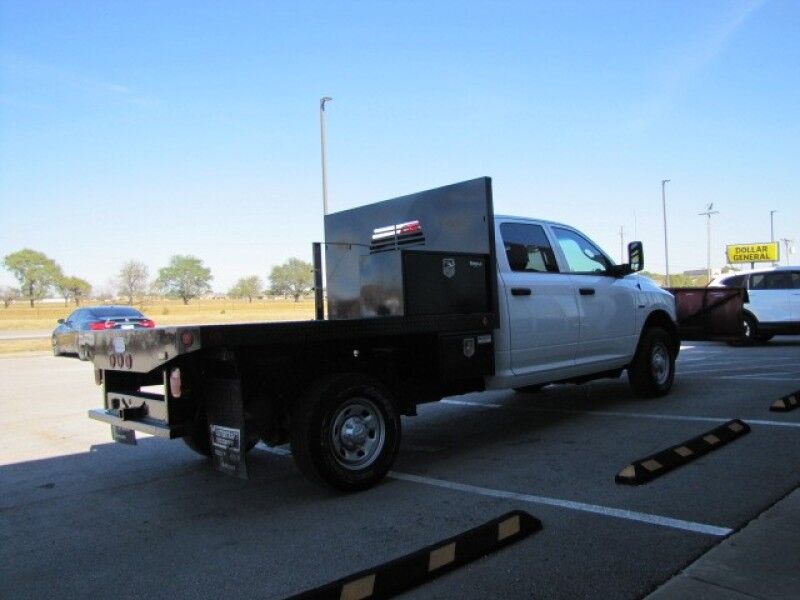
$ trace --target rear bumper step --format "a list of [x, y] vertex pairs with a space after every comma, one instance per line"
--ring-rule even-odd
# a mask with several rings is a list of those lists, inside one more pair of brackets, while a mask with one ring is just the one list
[[173, 439], [183, 437], [187, 433], [183, 427], [171, 427], [162, 421], [146, 417], [140, 419], [122, 418], [119, 410], [92, 409], [87, 413], [91, 419], [98, 420], [123, 429], [128, 429], [167, 439]]

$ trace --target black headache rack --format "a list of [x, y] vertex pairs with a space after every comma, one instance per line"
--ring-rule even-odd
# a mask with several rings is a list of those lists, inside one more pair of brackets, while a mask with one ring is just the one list
[[742, 288], [703, 287], [705, 288], [667, 288], [675, 296], [679, 335], [682, 340], [693, 341], [713, 340], [718, 341], [733, 341], [741, 339], [743, 335], [743, 305], [748, 301], [747, 290]]
[[[481, 178], [325, 216], [327, 284], [329, 315], [327, 320], [211, 325], [97, 332], [94, 337], [93, 356], [97, 381], [104, 385], [104, 408], [89, 411], [89, 417], [111, 424], [115, 441], [135, 443], [134, 430], [165, 438], [184, 437], [195, 416], [197, 395], [191, 400], [173, 395], [170, 380], [174, 368], [190, 369], [197, 356], [209, 357], [251, 348], [299, 346], [310, 344], [353, 342], [354, 347], [362, 341], [420, 335], [437, 338], [439, 374], [444, 380], [473, 380], [494, 372], [493, 331], [498, 324], [491, 179]], [[241, 385], [208, 378], [204, 383], [203, 401], [232, 426], [242, 419]], [[213, 445], [214, 416], [209, 415]]]

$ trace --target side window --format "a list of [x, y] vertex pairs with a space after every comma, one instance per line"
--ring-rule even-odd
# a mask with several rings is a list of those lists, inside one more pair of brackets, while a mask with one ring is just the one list
[[758, 273], [750, 275], [750, 290], [761, 290], [766, 289], [765, 280], [765, 273]]
[[566, 259], [570, 272], [575, 273], [606, 273], [611, 266], [609, 261], [598, 248], [582, 236], [571, 230], [553, 227], [559, 245]]
[[775, 290], [791, 289], [791, 276], [789, 272], [785, 271], [768, 273], [764, 276], [765, 285], [764, 289]]
[[515, 223], [504, 223], [499, 227], [510, 266], [513, 271], [547, 272], [552, 273], [559, 272], [554, 253], [542, 226], [533, 224]]
[[800, 289], [800, 271], [796, 271], [798, 272], [793, 272], [791, 273], [792, 281], [792, 288], [795, 289]]

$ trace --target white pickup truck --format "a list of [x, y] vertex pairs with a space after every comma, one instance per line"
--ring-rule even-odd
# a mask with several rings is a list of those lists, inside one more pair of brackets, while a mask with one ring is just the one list
[[322, 309], [320, 244], [314, 245], [317, 286], [317, 319], [311, 321], [167, 327], [144, 330], [97, 332], [90, 350], [97, 382], [103, 385], [103, 407], [89, 411], [90, 417], [110, 424], [115, 441], [136, 444], [135, 430], [166, 438], [182, 438], [196, 452], [211, 457], [217, 469], [245, 478], [247, 474], [246, 453], [260, 441], [272, 446], [289, 442], [297, 465], [311, 479], [347, 491], [367, 488], [385, 476], [398, 454], [402, 415], [415, 415], [416, 405], [456, 394], [506, 388], [528, 392], [550, 383], [575, 383], [627, 373], [636, 394], [655, 397], [670, 392], [679, 345], [674, 296], [635, 273], [644, 267], [641, 243], [629, 244], [629, 264], [617, 265], [583, 233], [558, 223], [494, 215], [490, 178], [481, 178], [325, 216], [327, 318]]

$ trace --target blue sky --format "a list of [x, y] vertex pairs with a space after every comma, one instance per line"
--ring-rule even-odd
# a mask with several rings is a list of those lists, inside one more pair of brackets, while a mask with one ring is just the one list
[[[154, 277], [172, 254], [196, 254], [213, 270], [215, 288], [224, 292], [239, 277], [257, 274], [265, 279], [271, 267], [294, 255], [310, 261], [310, 242], [322, 238], [318, 100], [328, 94], [329, 202], [333, 211], [483, 175], [492, 176], [496, 212], [546, 218], [577, 225], [616, 257], [620, 249], [619, 228], [645, 242], [647, 268], [664, 271], [660, 179], [671, 178], [667, 191], [671, 271], [706, 266], [706, 222], [697, 213], [714, 201], [713, 264], [724, 264], [724, 244], [769, 240], [769, 211], [775, 209], [775, 238], [800, 238], [800, 5], [795, 0], [692, 2], [214, 2], [4, 2], [0, 3], [0, 257], [26, 246], [39, 249], [58, 261], [66, 273], [83, 277], [102, 290], [128, 259], [144, 260]], [[14, 284], [10, 274], [0, 270], [0, 284]]]

